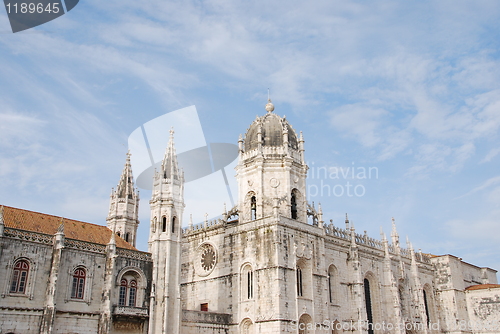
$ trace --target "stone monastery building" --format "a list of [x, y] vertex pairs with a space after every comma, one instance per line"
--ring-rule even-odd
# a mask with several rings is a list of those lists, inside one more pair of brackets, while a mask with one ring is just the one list
[[182, 334], [207, 333], [365, 333], [500, 333], [500, 292], [495, 269], [476, 267], [452, 255], [437, 256], [415, 252], [408, 240], [404, 249], [393, 221], [391, 234], [378, 240], [358, 233], [347, 218], [343, 227], [324, 222], [321, 207], [310, 206], [306, 198], [307, 167], [304, 157], [304, 140], [285, 119], [274, 113], [274, 107], [269, 99], [265, 115], [257, 118], [239, 140], [239, 161], [237, 167], [238, 203], [217, 220], [183, 228], [183, 199], [184, 177], [176, 157], [172, 132], [160, 170], [156, 172], [150, 204], [151, 213], [148, 253], [135, 249], [138, 220], [139, 195], [134, 186], [129, 155], [117, 187], [112, 193], [106, 227], [6, 206], [0, 206], [0, 334], [60, 333], [64, 334], [119, 333]]

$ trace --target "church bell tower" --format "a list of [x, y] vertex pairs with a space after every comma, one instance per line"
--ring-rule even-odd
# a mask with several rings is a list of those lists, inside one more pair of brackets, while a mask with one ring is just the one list
[[115, 191], [113, 188], [110, 198], [110, 206], [107, 221], [108, 228], [115, 232], [123, 239], [135, 247], [137, 230], [139, 223], [138, 216], [139, 196], [139, 192], [134, 186], [132, 171], [130, 160], [130, 153], [127, 153], [126, 162], [118, 184]]
[[153, 334], [167, 333], [176, 334], [180, 333], [180, 319], [181, 315], [180, 296], [180, 262], [182, 231], [182, 217], [185, 204], [183, 199], [184, 181], [184, 176], [178, 165], [174, 144], [173, 136], [174, 132], [170, 130], [170, 138], [160, 170], [155, 172], [153, 184], [152, 197], [150, 201], [151, 215], [151, 221], [149, 241], [149, 251], [152, 255], [153, 265], [153, 283], [151, 295], [149, 329], [148, 333]]
[[238, 209], [240, 222], [244, 222], [274, 215], [278, 215], [302, 222], [307, 222], [306, 193], [306, 177], [308, 168], [304, 160], [304, 141], [301, 133], [299, 138], [285, 117], [281, 117], [274, 113], [274, 106], [269, 98], [266, 107], [267, 114], [261, 117], [257, 117], [248, 129], [244, 139], [240, 135], [239, 146], [239, 162], [236, 168], [239, 193]]

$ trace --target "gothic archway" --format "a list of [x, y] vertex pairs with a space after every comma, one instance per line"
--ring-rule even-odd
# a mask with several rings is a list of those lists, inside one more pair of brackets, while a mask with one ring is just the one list
[[313, 326], [312, 319], [309, 314], [302, 314], [300, 318], [299, 317], [298, 329], [298, 333], [301, 334], [310, 334], [314, 332]]

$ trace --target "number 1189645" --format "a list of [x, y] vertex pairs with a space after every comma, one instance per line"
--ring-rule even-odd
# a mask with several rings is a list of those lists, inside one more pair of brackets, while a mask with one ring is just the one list
[[54, 13], [56, 14], [60, 12], [59, 3], [48, 3], [47, 5], [40, 3], [29, 2], [27, 3], [9, 3], [5, 4], [8, 14], [14, 13], [12, 14], [22, 13], [20, 14], [31, 13], [29, 14], [38, 13], [40, 14], [45, 13]]

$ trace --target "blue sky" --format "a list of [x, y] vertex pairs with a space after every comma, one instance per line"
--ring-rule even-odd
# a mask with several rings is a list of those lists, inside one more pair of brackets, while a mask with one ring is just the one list
[[[296, 130], [304, 133], [307, 160], [311, 170], [350, 168], [378, 170], [371, 178], [311, 176], [310, 186], [345, 187], [347, 182], [364, 190], [363, 196], [327, 193], [327, 187], [309, 200], [322, 204], [326, 220], [342, 226], [346, 211], [359, 232], [378, 238], [381, 225], [389, 234], [391, 217], [395, 217], [401, 237], [408, 235], [415, 248], [434, 254], [450, 253], [476, 265], [500, 269], [500, 134], [500, 64], [499, 57], [500, 3], [496, 1], [378, 1], [374, 2], [306, 1], [106, 1], [82, 0], [70, 13], [39, 27], [12, 35], [5, 11], [0, 19], [0, 203], [104, 225], [111, 187], [115, 187], [124, 164], [128, 136], [141, 124], [173, 110], [195, 105], [208, 142], [236, 143], [240, 133], [244, 133], [256, 115], [263, 115], [269, 87], [276, 114], [285, 115]], [[141, 191], [141, 221], [139, 249], [147, 250], [148, 191]], [[186, 208], [183, 222], [187, 224], [190, 209]]]

